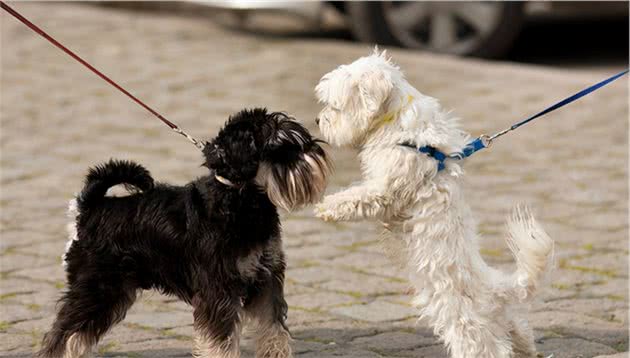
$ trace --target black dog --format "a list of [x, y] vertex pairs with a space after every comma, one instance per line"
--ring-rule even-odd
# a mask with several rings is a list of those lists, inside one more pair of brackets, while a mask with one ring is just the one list
[[[114, 160], [90, 170], [83, 191], [70, 205], [75, 221], [71, 227], [73, 234], [66, 255], [68, 289], [60, 300], [61, 305], [51, 331], [46, 334], [39, 355], [45, 357], [84, 357], [110, 327], [122, 320], [141, 289], [155, 289], [180, 298], [194, 307], [195, 357], [238, 357], [240, 329], [243, 319], [252, 319], [256, 324], [256, 353], [258, 357], [278, 358], [291, 356], [290, 339], [285, 323], [287, 307], [283, 294], [285, 263], [280, 236], [281, 229], [276, 206], [289, 210], [320, 200], [331, 167], [324, 151], [304, 127], [283, 113], [267, 113], [265, 109], [242, 110], [231, 117], [215, 139], [204, 145], [205, 164], [211, 173], [182, 187], [155, 183], [146, 169], [132, 162]], [[108, 188], [119, 184], [135, 187], [137, 192], [125, 197], [107, 197]]]

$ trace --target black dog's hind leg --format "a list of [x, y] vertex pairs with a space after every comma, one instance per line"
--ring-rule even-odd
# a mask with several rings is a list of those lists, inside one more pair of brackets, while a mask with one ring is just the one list
[[92, 348], [109, 328], [123, 319], [127, 311], [135, 300], [137, 293], [136, 286], [127, 285], [118, 277], [114, 274], [109, 273], [99, 277], [87, 276], [83, 279], [76, 279], [69, 283], [69, 289], [60, 300], [61, 305], [51, 330], [45, 334], [39, 356], [49, 358], [82, 358], [88, 356]]
[[288, 309], [283, 290], [285, 268], [284, 255], [281, 249], [281, 241], [277, 240], [270, 245], [263, 256], [264, 264], [272, 275], [266, 275], [264, 282], [255, 285], [259, 287], [252, 294], [245, 306], [245, 312], [254, 325], [255, 332], [256, 358], [287, 358], [293, 356], [290, 345], [291, 337], [285, 323]]
[[241, 325], [239, 312], [241, 307], [241, 300], [228, 290], [215, 287], [208, 287], [197, 294], [192, 298], [194, 323], [195, 339], [193, 353], [194, 358], [236, 358], [240, 357], [240, 348], [239, 348], [241, 329]]

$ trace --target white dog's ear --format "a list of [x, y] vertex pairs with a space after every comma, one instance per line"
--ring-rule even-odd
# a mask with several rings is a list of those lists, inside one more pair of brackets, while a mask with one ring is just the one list
[[377, 44], [376, 46], [375, 44], [372, 55], [377, 57], [381, 57], [384, 59], [389, 61], [389, 59], [387, 56], [387, 50], [380, 51]]
[[366, 73], [362, 76], [358, 85], [359, 93], [364, 107], [369, 114], [373, 115], [377, 113], [383, 104], [388, 98], [393, 88], [393, 84], [391, 78], [385, 71], [375, 70]]

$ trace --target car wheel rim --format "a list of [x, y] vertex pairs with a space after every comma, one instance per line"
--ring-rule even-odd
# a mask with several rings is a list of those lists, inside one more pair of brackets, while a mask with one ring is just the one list
[[387, 24], [391, 32], [402, 45], [406, 47], [428, 49], [433, 51], [458, 54], [467, 54], [478, 48], [481, 42], [488, 38], [498, 27], [503, 11], [504, 5], [499, 2], [389, 2], [383, 4], [383, 10]]

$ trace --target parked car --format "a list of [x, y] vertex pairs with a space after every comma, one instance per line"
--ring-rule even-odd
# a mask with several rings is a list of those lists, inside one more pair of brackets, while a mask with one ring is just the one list
[[355, 38], [365, 42], [414, 48], [449, 54], [488, 57], [499, 57], [507, 52], [520, 32], [525, 21], [537, 16], [578, 17], [591, 17], [628, 16], [628, 2], [603, 1], [537, 2], [489, 1], [485, 2], [469, 1], [450, 2], [436, 1], [396, 1], [392, 2], [350, 1], [315, 2], [231, 0], [196, 0], [195, 2], [237, 11], [266, 10], [282, 10], [314, 18], [321, 16], [323, 6], [331, 6], [344, 15], [345, 20]]

